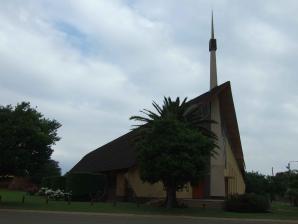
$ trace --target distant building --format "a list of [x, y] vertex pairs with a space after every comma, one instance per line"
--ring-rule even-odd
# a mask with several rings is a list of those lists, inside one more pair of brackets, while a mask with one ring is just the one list
[[[217, 124], [210, 124], [208, 128], [214, 132], [218, 137], [218, 143], [219, 148], [216, 157], [211, 157], [209, 171], [206, 175], [205, 179], [199, 184], [195, 186], [188, 185], [182, 190], [176, 193], [178, 198], [192, 198], [196, 199], [203, 198], [222, 198], [228, 195], [235, 194], [241, 194], [245, 192], [245, 184], [244, 179], [245, 165], [236, 115], [233, 100], [230, 82], [224, 83], [218, 86], [217, 81], [216, 56], [216, 40], [214, 36], [213, 18], [212, 17], [211, 34], [211, 38], [209, 43], [210, 59], [210, 91], [207, 92], [189, 101], [190, 104], [196, 105], [200, 105], [203, 113], [213, 120], [217, 121]], [[70, 172], [80, 172], [103, 173], [107, 174], [109, 180], [108, 195], [109, 198], [120, 198], [127, 199], [134, 195], [140, 198], [161, 198], [167, 196], [162, 183], [151, 184], [142, 182], [139, 175], [139, 169], [137, 164], [135, 148], [132, 139], [135, 132], [132, 131], [89, 153], [85, 156], [74, 166]]]

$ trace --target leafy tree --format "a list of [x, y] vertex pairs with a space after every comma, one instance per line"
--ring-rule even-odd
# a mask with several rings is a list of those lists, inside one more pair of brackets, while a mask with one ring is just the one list
[[250, 193], [263, 194], [269, 193], [270, 186], [269, 185], [270, 183], [268, 178], [264, 175], [257, 172], [253, 172], [253, 171], [251, 172], [246, 172], [245, 176], [246, 188], [246, 193]]
[[53, 150], [51, 147], [60, 139], [57, 134], [57, 129], [62, 125], [55, 120], [51, 120], [46, 118], [34, 108], [30, 107], [30, 103], [23, 102], [14, 107], [10, 105], [4, 106], [0, 106], [0, 151], [1, 155], [0, 160], [0, 174], [11, 174], [21, 176], [25, 176], [34, 177], [39, 171], [39, 170], [44, 168], [44, 165], [48, 163]]
[[290, 172], [288, 171], [286, 172], [281, 172], [274, 174], [276, 175], [272, 177], [272, 183], [274, 194], [275, 196], [284, 197], [290, 184]]
[[49, 159], [37, 172], [36, 171], [32, 177], [31, 175], [32, 180], [35, 182], [40, 182], [43, 178], [44, 177], [56, 177], [61, 176], [61, 169], [59, 166], [59, 162], [52, 159]]
[[246, 193], [266, 194], [271, 196], [271, 200], [275, 200], [279, 198], [284, 198], [282, 199], [288, 198], [293, 206], [298, 206], [298, 170], [293, 170], [287, 169], [289, 171], [276, 173], [276, 176], [266, 176], [257, 172], [247, 172], [245, 176], [246, 186]]
[[44, 171], [45, 176], [61, 176], [61, 169], [59, 165], [59, 162], [52, 159], [51, 159], [46, 163], [45, 163], [44, 167], [45, 173]]
[[289, 185], [287, 190], [286, 195], [289, 199], [291, 204], [294, 206], [298, 206], [298, 170], [289, 170]]
[[164, 98], [164, 105], [161, 107], [153, 101], [153, 107], [156, 109], [157, 113], [145, 109], [140, 111], [146, 115], [145, 117], [139, 116], [133, 116], [129, 119], [144, 122], [145, 124], [136, 125], [136, 134], [137, 132], [136, 143], [137, 153], [140, 170], [141, 179], [153, 184], [157, 182], [162, 181], [167, 193], [166, 206], [169, 208], [176, 205], [176, 191], [185, 186], [188, 182], [194, 183], [198, 182], [205, 174], [211, 157], [215, 154], [214, 150], [216, 146], [214, 142], [216, 136], [203, 125], [212, 122], [202, 117], [199, 111], [199, 106], [190, 106], [186, 101], [186, 97], [181, 104], [178, 97], [175, 102], [168, 98]]

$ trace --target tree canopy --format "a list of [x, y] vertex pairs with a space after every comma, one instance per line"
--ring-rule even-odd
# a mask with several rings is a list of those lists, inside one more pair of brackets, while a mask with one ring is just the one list
[[270, 181], [269, 177], [264, 175], [257, 172], [253, 172], [247, 172], [245, 173], [246, 191], [248, 193], [264, 194], [268, 193], [269, 195], [270, 191]]
[[52, 159], [49, 159], [48, 161], [44, 163], [42, 167], [36, 172], [35, 172], [33, 177], [32, 178], [33, 181], [36, 182], [40, 182], [45, 177], [57, 177], [61, 176], [61, 169], [59, 166], [59, 162], [56, 161]]
[[34, 108], [32, 108], [28, 102], [22, 102], [14, 107], [10, 105], [4, 106], [0, 106], [0, 151], [1, 155], [0, 160], [0, 174], [11, 174], [19, 176], [28, 176], [34, 179], [38, 173], [48, 165], [51, 155], [53, 151], [52, 146], [60, 139], [57, 134], [57, 129], [62, 125], [55, 120], [51, 120], [46, 118]]
[[186, 97], [181, 103], [178, 97], [175, 102], [168, 98], [164, 98], [164, 103], [162, 107], [153, 102], [153, 106], [158, 111], [155, 113], [146, 109], [141, 112], [147, 116], [134, 116], [129, 119], [145, 122], [135, 126], [138, 133], [136, 140], [137, 155], [140, 168], [141, 179], [150, 183], [155, 183], [161, 180], [167, 192], [167, 207], [173, 207], [176, 202], [176, 191], [185, 186], [188, 182], [194, 183], [198, 182], [206, 173], [207, 168], [210, 161], [210, 156], [214, 155], [216, 146], [214, 142], [216, 136], [202, 125], [207, 122], [211, 122], [204, 118], [199, 112], [198, 107], [190, 107], [186, 102]]
[[292, 170], [288, 169], [288, 171], [276, 173], [275, 176], [266, 176], [257, 172], [246, 172], [245, 176], [246, 188], [246, 193], [252, 193], [266, 195], [270, 196], [272, 201], [279, 198], [287, 199], [286, 198], [290, 199], [293, 205], [298, 206], [298, 170]]

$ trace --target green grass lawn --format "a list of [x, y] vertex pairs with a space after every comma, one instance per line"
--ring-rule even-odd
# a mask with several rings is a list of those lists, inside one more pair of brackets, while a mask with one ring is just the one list
[[[159, 208], [146, 205], [140, 205], [139, 207], [134, 203], [120, 203], [119, 201], [115, 207], [112, 203], [105, 203], [97, 202], [92, 205], [88, 202], [73, 202], [69, 205], [63, 201], [50, 201], [47, 205], [45, 198], [37, 196], [30, 196], [23, 192], [11, 191], [0, 189], [0, 194], [2, 199], [0, 203], [0, 209], [3, 208], [35, 210], [62, 211], [81, 212], [91, 212], [114, 213], [146, 214], [180, 215], [192, 216], [209, 217], [241, 218], [270, 219], [290, 219], [298, 220], [298, 208], [292, 207], [285, 203], [273, 203], [271, 212], [265, 213], [242, 213], [228, 212], [217, 209], [187, 208], [177, 208], [173, 209]], [[22, 197], [25, 196], [25, 202], [22, 204]]]

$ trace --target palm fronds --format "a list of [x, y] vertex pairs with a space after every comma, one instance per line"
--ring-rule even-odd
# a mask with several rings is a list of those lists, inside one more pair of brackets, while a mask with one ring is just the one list
[[155, 120], [166, 119], [176, 119], [180, 121], [184, 122], [200, 131], [204, 135], [215, 140], [217, 139], [217, 135], [210, 130], [210, 124], [214, 124], [218, 123], [209, 119], [209, 114], [202, 113], [201, 108], [205, 105], [199, 104], [189, 104], [186, 97], [181, 102], [178, 96], [174, 102], [170, 97], [164, 97], [163, 104], [162, 106], [159, 106], [154, 100], [152, 104], [154, 108], [157, 112], [150, 111], [149, 109], [144, 109], [139, 112], [146, 116], [131, 116], [129, 120], [134, 120], [142, 123], [141, 124], [133, 125], [134, 129], [142, 127], [150, 128], [150, 124]]

